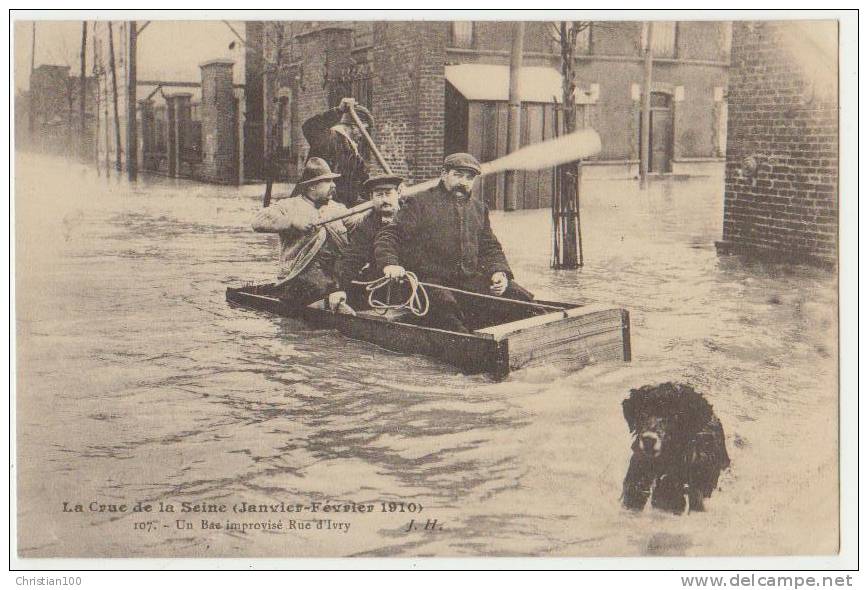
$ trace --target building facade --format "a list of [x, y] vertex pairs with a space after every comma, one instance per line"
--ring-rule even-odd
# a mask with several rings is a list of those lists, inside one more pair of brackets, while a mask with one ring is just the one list
[[[505, 154], [508, 71], [513, 24], [509, 22], [253, 22], [247, 23], [245, 153], [248, 176], [266, 172], [260, 164], [271, 165], [291, 179], [303, 163], [308, 147], [301, 133], [302, 121], [337, 104], [343, 96], [351, 96], [370, 108], [376, 120], [375, 139], [393, 170], [417, 182], [436, 175], [444, 153], [466, 149], [485, 162]], [[726, 95], [732, 27], [729, 22], [660, 22], [654, 23], [650, 170], [660, 174], [722, 174], [726, 148]], [[588, 22], [578, 37], [576, 56], [578, 125], [595, 128], [602, 137], [602, 153], [584, 162], [584, 177], [629, 178], [638, 174], [644, 36], [642, 22]], [[522, 79], [522, 144], [535, 143], [558, 133], [558, 103], [561, 99], [560, 50], [555, 23], [535, 21], [525, 25]], [[520, 175], [520, 207], [544, 207], [551, 201], [551, 170]], [[502, 178], [491, 178], [482, 185], [485, 198], [493, 207], [502, 207]]]
[[22, 145], [35, 150], [58, 154], [80, 154], [83, 148], [88, 155], [94, 150], [94, 125], [96, 114], [97, 81], [95, 77], [85, 77], [85, 119], [82, 125], [80, 106], [81, 77], [70, 75], [70, 66], [45, 64], [37, 67], [32, 71], [29, 90], [20, 94], [16, 103], [16, 138]]
[[736, 22], [733, 34], [732, 69], [729, 96], [729, 140], [726, 165], [725, 198], [723, 241], [718, 244], [720, 250], [763, 254], [794, 260], [834, 265], [837, 257], [838, 207], [838, 93], [837, 22]]

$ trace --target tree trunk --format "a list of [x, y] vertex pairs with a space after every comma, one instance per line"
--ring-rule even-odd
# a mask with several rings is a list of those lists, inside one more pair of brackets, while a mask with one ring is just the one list
[[[514, 25], [509, 76], [507, 147], [507, 153], [511, 153], [517, 150], [520, 146], [521, 101], [519, 80], [523, 56], [523, 41], [525, 26], [524, 21], [518, 21]], [[505, 173], [504, 194], [504, 210], [513, 212], [517, 207], [516, 171], [510, 170]]]
[[[556, 220], [555, 229], [557, 233], [555, 241], [559, 246], [560, 260], [553, 259], [555, 268], [576, 269], [583, 263], [580, 247], [580, 230], [578, 209], [581, 167], [580, 160], [559, 166], [556, 172], [558, 176], [558, 209], [555, 213]], [[578, 25], [574, 23], [560, 22], [560, 31], [563, 86], [563, 132], [567, 134], [575, 131], [577, 126], [577, 115], [575, 101], [575, 52], [578, 33]]]
[[651, 101], [653, 57], [652, 50], [653, 31], [654, 27], [652, 21], [644, 24], [646, 33], [646, 42], [644, 60], [644, 74], [642, 100], [640, 150], [640, 190], [648, 189], [648, 177], [650, 166], [650, 133], [651, 119], [650, 115]]
[[137, 55], [137, 21], [129, 21], [129, 42], [127, 104], [127, 171], [129, 180], [134, 182], [137, 178], [138, 162], [137, 125]]
[[108, 21], [109, 50], [109, 55], [113, 92], [114, 125], [115, 131], [115, 142], [116, 168], [118, 171], [122, 170], [120, 125], [118, 107], [118, 95], [117, 78], [113, 37], [113, 31], [112, 22]]
[[82, 21], [82, 35], [81, 42], [80, 63], [79, 106], [79, 118], [80, 124], [79, 128], [80, 136], [80, 152], [79, 156], [82, 161], [86, 160], [87, 133], [86, 118], [86, 99], [87, 87], [86, 64], [87, 32], [87, 21]]

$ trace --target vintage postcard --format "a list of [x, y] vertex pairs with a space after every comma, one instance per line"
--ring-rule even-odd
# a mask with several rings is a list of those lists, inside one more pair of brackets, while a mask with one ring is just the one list
[[174, 14], [13, 14], [14, 218], [13, 561], [22, 566], [55, 558], [602, 558], [708, 558], [791, 557], [832, 560], [855, 550], [842, 513], [854, 518], [855, 469], [842, 469], [842, 430], [855, 437], [855, 388], [841, 389], [839, 270], [845, 250], [838, 221], [857, 196], [843, 193], [842, 86], [855, 16], [847, 13], [686, 13], [680, 21], [655, 13], [425, 13], [422, 19], [359, 11], [351, 14], [277, 13], [208, 21]]

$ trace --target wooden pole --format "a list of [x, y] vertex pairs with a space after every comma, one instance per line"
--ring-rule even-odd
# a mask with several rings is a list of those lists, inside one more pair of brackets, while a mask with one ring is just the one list
[[137, 180], [138, 162], [137, 125], [137, 90], [136, 86], [137, 78], [137, 37], [138, 33], [136, 21], [129, 21], [129, 41], [127, 102], [127, 172], [129, 181]]
[[[562, 268], [573, 269], [578, 267], [578, 240], [574, 229], [575, 225], [577, 185], [580, 165], [577, 161], [559, 166], [561, 199], [562, 257]], [[575, 51], [578, 32], [576, 24], [561, 22], [563, 90], [563, 116], [564, 134], [572, 133], [576, 128], [577, 117], [575, 99]]]
[[100, 175], [99, 146], [99, 135], [100, 129], [99, 110], [101, 98], [100, 81], [100, 73], [98, 65], [98, 59], [96, 25], [95, 20], [92, 24], [92, 72], [94, 76], [95, 87], [94, 126], [93, 144], [94, 152], [94, 159], [98, 175]]
[[105, 151], [104, 155], [106, 175], [108, 179], [110, 175], [110, 127], [109, 122], [108, 99], [109, 92], [107, 70], [103, 56], [102, 51], [104, 44], [100, 47], [100, 68], [102, 75], [103, 101], [103, 114], [105, 141]]
[[[522, 20], [514, 23], [509, 74], [508, 120], [507, 137], [507, 153], [511, 153], [517, 150], [520, 145], [521, 101], [520, 88], [520, 74], [523, 56], [523, 43], [525, 24]], [[517, 207], [517, 194], [516, 171], [509, 170], [505, 173], [504, 196], [504, 207], [506, 211], [514, 211]]]
[[80, 136], [80, 152], [79, 157], [83, 162], [86, 158], [86, 148], [87, 144], [86, 137], [86, 94], [87, 90], [86, 61], [87, 35], [87, 21], [82, 21], [82, 30], [80, 60], [79, 108], [79, 118], [80, 124], [79, 128]]
[[349, 112], [355, 124], [359, 129], [375, 156], [375, 157], [380, 165], [387, 174], [392, 174], [390, 167], [370, 136], [355, 110], [354, 107], [350, 106]]
[[117, 78], [113, 37], [113, 31], [112, 22], [108, 20], [109, 51], [109, 55], [113, 94], [114, 125], [115, 133], [115, 148], [116, 162], [115, 166], [118, 171], [122, 170], [120, 124], [118, 106], [118, 93]]
[[648, 179], [650, 156], [650, 130], [651, 120], [650, 116], [651, 100], [653, 53], [652, 46], [654, 27], [653, 21], [645, 23], [646, 37], [642, 102], [640, 148], [640, 189], [645, 190], [648, 186]]

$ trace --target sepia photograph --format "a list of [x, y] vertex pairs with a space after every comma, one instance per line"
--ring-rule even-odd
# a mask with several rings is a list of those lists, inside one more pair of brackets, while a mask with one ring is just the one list
[[54, 559], [393, 558], [509, 558], [641, 558], [647, 567], [664, 558], [834, 558], [855, 549], [846, 543], [843, 488], [855, 490], [855, 470], [842, 470], [842, 445], [855, 438], [857, 387], [842, 388], [839, 270], [848, 247], [841, 239], [842, 201], [858, 193], [841, 194], [843, 21], [856, 24], [856, 14], [687, 12], [527, 13], [450, 10], [414, 17], [382, 11], [232, 14], [225, 20], [184, 13], [12, 12], [10, 20], [12, 316], [11, 561], [21, 567]]

